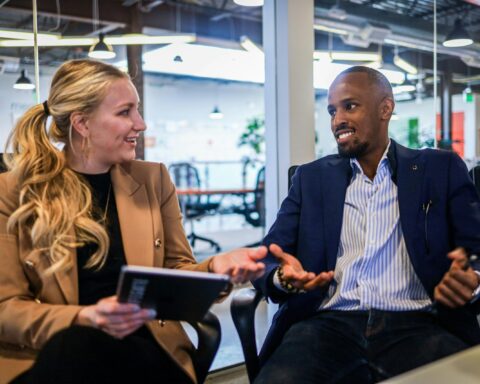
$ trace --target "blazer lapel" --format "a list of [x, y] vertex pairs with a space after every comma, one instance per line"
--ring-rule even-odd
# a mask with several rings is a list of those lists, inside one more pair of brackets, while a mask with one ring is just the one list
[[415, 267], [415, 254], [413, 244], [413, 240], [416, 236], [417, 220], [419, 209], [423, 202], [421, 201], [422, 195], [422, 182], [425, 170], [425, 163], [419, 158], [420, 152], [416, 151], [412, 151], [395, 143], [397, 164], [397, 175], [398, 197], [400, 217], [401, 225], [408, 251]]
[[325, 230], [327, 242], [327, 266], [329, 270], [333, 270], [335, 266], [340, 238], [343, 219], [344, 204], [346, 192], [351, 176], [351, 167], [348, 159], [338, 157], [329, 161], [322, 184], [324, 206], [324, 216]]
[[72, 259], [72, 266], [67, 270], [59, 272], [55, 272], [54, 275], [57, 282], [67, 304], [77, 305], [79, 296], [78, 285], [78, 275], [77, 254], [75, 249], [70, 251], [70, 256]]
[[151, 217], [151, 210], [148, 196], [146, 186], [137, 182], [124, 167], [117, 165], [112, 168], [111, 175], [113, 188], [117, 209], [125, 255], [128, 264], [132, 264], [146, 266], [152, 266], [154, 258], [153, 243], [154, 245], [153, 225]]

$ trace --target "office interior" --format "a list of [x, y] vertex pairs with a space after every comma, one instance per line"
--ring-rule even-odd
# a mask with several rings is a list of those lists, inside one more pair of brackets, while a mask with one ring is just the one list
[[[391, 137], [410, 148], [437, 147], [456, 151], [471, 169], [480, 161], [480, 0], [401, 0], [397, 1], [343, 0], [256, 0], [254, 6], [243, 5], [241, 0], [43, 0], [36, 3], [39, 40], [37, 68], [31, 35], [13, 37], [6, 32], [32, 32], [34, 14], [31, 0], [5, 0], [0, 3], [0, 110], [4, 113], [0, 123], [0, 144], [3, 148], [16, 119], [30, 106], [46, 99], [51, 78], [57, 67], [67, 59], [86, 58], [91, 48], [101, 36], [116, 56], [105, 60], [129, 72], [140, 94], [147, 129], [137, 154], [138, 158], [164, 163], [172, 169], [175, 164], [190, 164], [198, 176], [198, 184], [189, 185], [177, 180], [180, 201], [197, 203], [211, 208], [191, 217], [184, 211], [186, 231], [213, 241], [198, 240], [192, 246], [199, 260], [221, 250], [258, 244], [273, 221], [280, 203], [287, 193], [287, 170], [290, 165], [304, 163], [336, 152], [336, 145], [330, 131], [330, 118], [326, 110], [328, 86], [337, 73], [352, 65], [366, 65], [382, 70], [394, 86], [396, 109], [390, 127]], [[224, 338], [212, 368], [211, 382], [247, 382], [241, 367], [244, 358], [230, 317], [228, 300], [212, 308], [221, 320]], [[274, 308], [262, 302], [257, 314], [257, 342], [261, 344]], [[456, 28], [472, 39], [470, 44], [459, 46], [443, 45]], [[133, 33], [143, 35], [134, 45], [120, 38]], [[233, 368], [235, 379], [224, 378], [221, 373]], [[188, 194], [195, 189], [211, 192], [198, 195]], [[14, 88], [22, 75], [23, 89]], [[86, 39], [75, 44], [73, 37]]]

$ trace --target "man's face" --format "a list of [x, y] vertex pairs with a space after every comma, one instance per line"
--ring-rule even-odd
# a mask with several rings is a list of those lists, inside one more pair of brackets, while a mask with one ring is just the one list
[[331, 117], [331, 128], [337, 143], [340, 156], [360, 158], [379, 148], [383, 148], [388, 139], [387, 125], [382, 116], [383, 101], [381, 95], [381, 91], [370, 84], [368, 74], [359, 72], [354, 72], [338, 76], [330, 87], [328, 97], [328, 111]]

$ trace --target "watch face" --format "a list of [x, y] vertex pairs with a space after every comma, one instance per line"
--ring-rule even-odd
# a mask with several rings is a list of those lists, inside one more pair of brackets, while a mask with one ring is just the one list
[[468, 263], [466, 266], [468, 269], [468, 266], [477, 271], [480, 271], [480, 255], [476, 254], [470, 254], [469, 256]]

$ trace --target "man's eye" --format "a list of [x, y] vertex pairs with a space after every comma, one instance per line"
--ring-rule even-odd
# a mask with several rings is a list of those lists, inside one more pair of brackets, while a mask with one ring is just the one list
[[328, 109], [328, 112], [331, 117], [335, 117], [334, 116], [336, 112], [334, 109]]
[[346, 110], [352, 110], [357, 107], [357, 105], [353, 103], [348, 103], [346, 106]]

